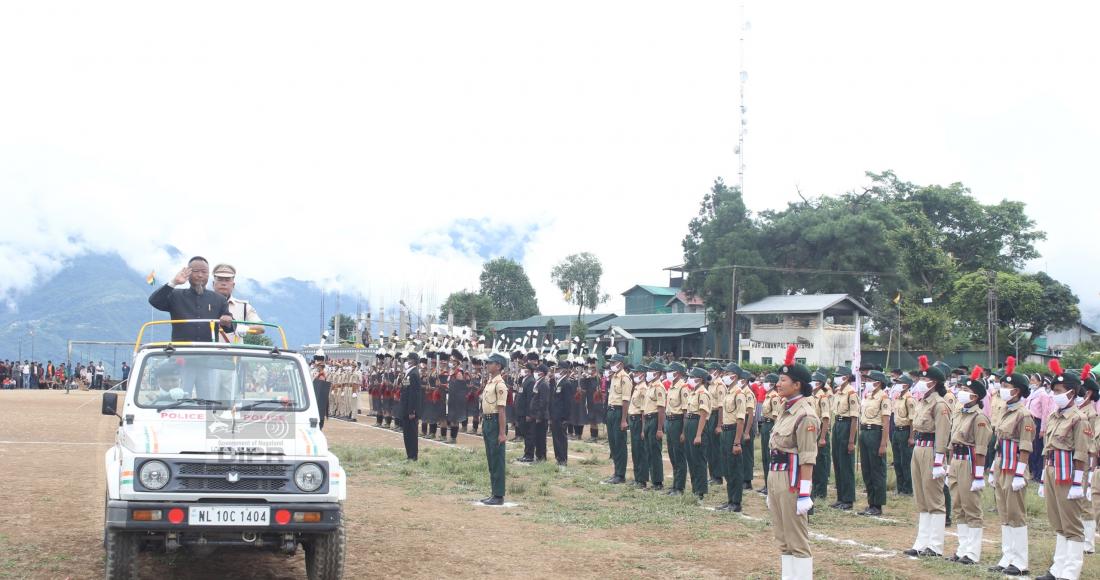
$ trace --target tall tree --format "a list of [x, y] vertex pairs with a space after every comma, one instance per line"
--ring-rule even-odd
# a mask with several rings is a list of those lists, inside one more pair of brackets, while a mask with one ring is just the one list
[[338, 315], [340, 322], [340, 327], [339, 337], [343, 340], [358, 340], [356, 333], [356, 329], [357, 325], [355, 319], [349, 315], [342, 313], [329, 318], [328, 328], [331, 332], [336, 328], [335, 323]]
[[989, 300], [991, 292], [995, 294], [997, 301], [997, 325], [1016, 331], [1026, 329], [1039, 312], [1042, 295], [1042, 287], [1038, 282], [1016, 273], [986, 271], [974, 272], [962, 276], [956, 281], [952, 303], [956, 317], [962, 322], [970, 325], [976, 342], [983, 342], [987, 334]]
[[1081, 313], [1079, 309], [1079, 299], [1068, 286], [1054, 279], [1044, 272], [1023, 276], [1038, 284], [1041, 289], [1041, 295], [1038, 306], [1033, 316], [1026, 324], [1029, 331], [1026, 351], [1029, 353], [1033, 351], [1035, 339], [1049, 332], [1069, 328], [1081, 320]]
[[585, 309], [594, 312], [597, 307], [609, 299], [609, 295], [601, 292], [600, 283], [603, 271], [601, 262], [596, 256], [588, 252], [568, 255], [564, 260], [553, 267], [551, 274], [552, 280], [563, 293], [567, 301], [577, 306], [578, 310], [577, 318], [579, 319]]
[[475, 322], [481, 327], [496, 318], [493, 306], [488, 297], [478, 293], [463, 290], [450, 294], [440, 308], [440, 320], [446, 320], [449, 312], [453, 312], [455, 324], [461, 326], [472, 326]]
[[480, 275], [480, 293], [489, 299], [494, 309], [496, 316], [503, 320], [517, 320], [540, 314], [535, 291], [523, 267], [512, 259], [500, 257], [486, 262]]

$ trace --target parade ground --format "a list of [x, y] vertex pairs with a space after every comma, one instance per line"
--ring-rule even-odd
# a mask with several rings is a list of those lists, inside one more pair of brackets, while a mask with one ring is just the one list
[[[527, 578], [778, 578], [778, 556], [763, 494], [746, 491], [743, 514], [707, 510], [725, 501], [725, 488], [714, 486], [701, 507], [689, 496], [678, 498], [600, 483], [610, 472], [606, 445], [571, 442], [569, 466], [561, 469], [551, 462], [527, 466], [513, 462], [523, 450], [509, 442], [506, 507], [496, 508], [473, 505], [489, 491], [481, 438], [460, 433], [457, 446], [422, 439], [419, 463], [405, 462], [401, 434], [378, 428], [366, 416], [357, 423], [329, 420], [324, 431], [348, 471], [346, 578], [522, 577]], [[112, 444], [118, 419], [100, 416], [100, 392], [26, 391], [0, 391], [0, 578], [95, 578], [103, 576], [104, 451]], [[911, 546], [915, 531], [912, 499], [891, 494], [882, 519], [825, 508], [836, 499], [820, 500], [810, 522], [817, 578], [928, 578], [1001, 577], [985, 571], [999, 557], [1000, 525], [987, 489], [985, 538], [981, 564], [976, 567], [908, 558], [900, 553]], [[233, 552], [200, 559], [187, 553], [141, 556], [143, 578], [305, 578], [302, 550], [294, 557]], [[1054, 538], [1033, 485], [1029, 490], [1032, 575], [1041, 575], [1050, 562]], [[1100, 578], [1098, 556], [1086, 556], [1083, 578]], [[946, 548], [951, 553], [957, 544], [951, 527]], [[757, 465], [753, 487], [762, 487], [762, 474]], [[861, 493], [856, 510], [866, 505]]]

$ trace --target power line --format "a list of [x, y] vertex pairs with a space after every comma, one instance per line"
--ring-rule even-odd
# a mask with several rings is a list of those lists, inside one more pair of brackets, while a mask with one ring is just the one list
[[704, 268], [693, 270], [681, 270], [682, 272], [691, 273], [702, 273], [735, 269], [758, 270], [771, 271], [787, 273], [828, 274], [847, 275], [862, 275], [895, 277], [899, 275], [897, 272], [883, 272], [848, 270], [834, 270], [802, 268], [791, 268], [763, 266], [731, 265], [718, 267]]

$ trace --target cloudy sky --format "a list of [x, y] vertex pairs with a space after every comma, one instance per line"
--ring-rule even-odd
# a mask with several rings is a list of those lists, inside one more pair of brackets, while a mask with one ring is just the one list
[[[443, 299], [449, 291], [476, 288], [481, 262], [498, 254], [516, 257], [527, 267], [544, 313], [570, 312], [548, 277], [552, 265], [570, 252], [593, 251], [605, 262], [606, 311], [623, 311], [619, 293], [636, 283], [664, 284], [662, 268], [679, 262], [686, 225], [715, 176], [736, 184], [740, 13], [737, 2], [607, 2], [601, 2], [173, 3], [6, 2], [0, 5], [0, 273], [0, 293], [8, 303], [86, 252], [117, 251], [142, 275], [154, 267], [163, 280], [179, 268], [161, 249], [164, 244], [236, 264], [242, 276], [266, 281], [286, 276], [315, 280], [380, 301]], [[1100, 201], [1090, 167], [1100, 155], [1100, 38], [1093, 29], [1100, 15], [1097, 3], [929, 2], [749, 2], [744, 61], [747, 74], [746, 199], [753, 211], [783, 206], [798, 194], [833, 195], [861, 186], [864, 171], [890, 169], [913, 183], [966, 183], [982, 202], [1020, 199], [1050, 236], [1034, 266], [1070, 283], [1091, 314], [1100, 311], [1093, 237]]]

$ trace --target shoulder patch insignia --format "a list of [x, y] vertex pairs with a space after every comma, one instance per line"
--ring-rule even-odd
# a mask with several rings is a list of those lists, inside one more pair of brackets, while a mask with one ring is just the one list
[[982, 428], [986, 427], [986, 423], [982, 422], [979, 422], [978, 427]]
[[1025, 426], [1025, 431], [1028, 432], [1032, 432], [1035, 430], [1034, 429], [1033, 425], [1030, 424]]
[[950, 415], [950, 410], [948, 409], [944, 409], [944, 410], [941, 415], [948, 416]]
[[1086, 429], [1085, 431], [1085, 435], [1091, 437], [1093, 436], [1093, 433], [1091, 429]]
[[816, 427], [812, 424], [807, 426], [807, 432], [814, 432], [816, 431]]

